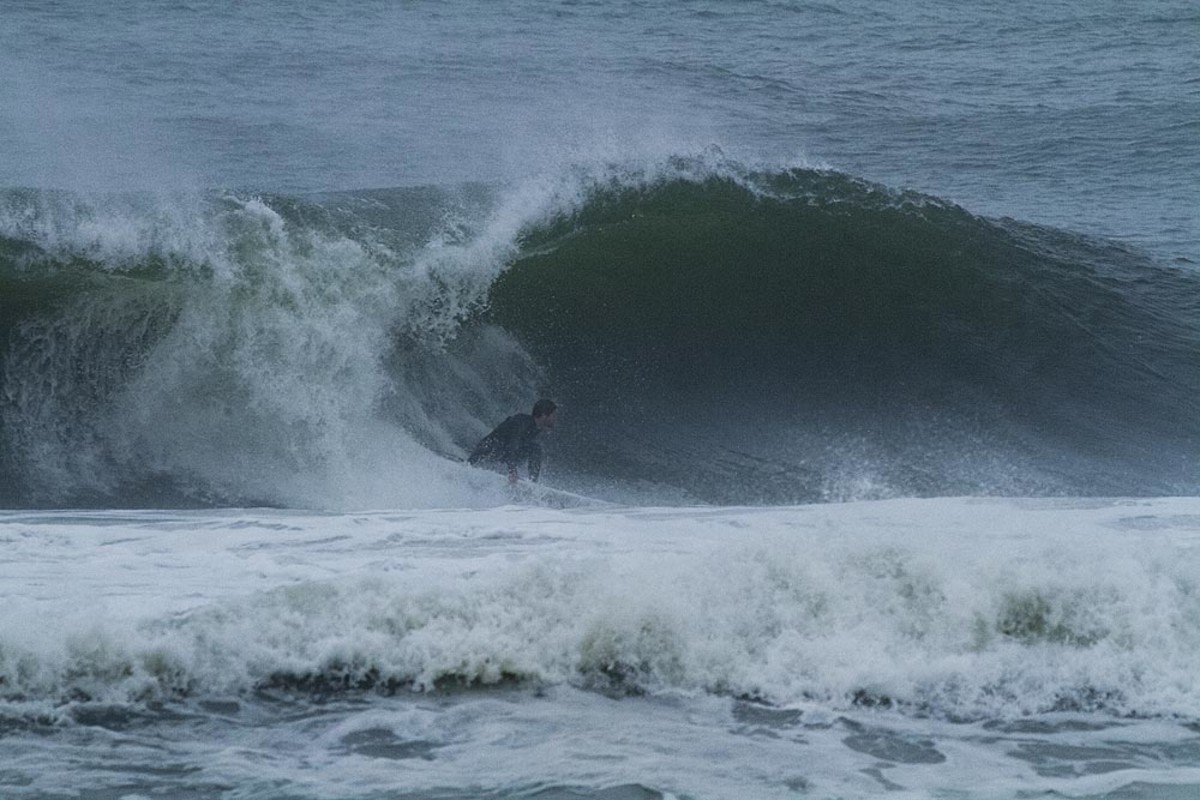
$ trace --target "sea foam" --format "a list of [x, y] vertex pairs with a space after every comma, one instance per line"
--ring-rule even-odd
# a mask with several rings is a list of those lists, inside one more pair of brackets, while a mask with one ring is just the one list
[[261, 511], [165, 514], [3, 515], [3, 535], [12, 552], [4, 593], [7, 613], [0, 629], [0, 687], [7, 698], [55, 705], [73, 698], [123, 702], [234, 695], [265, 689], [315, 692], [425, 690], [504, 683], [572, 686], [606, 694], [710, 693], [792, 707], [875, 707], [954, 719], [1000, 719], [1057, 711], [1092, 711], [1123, 716], [1196, 716], [1200, 702], [1192, 661], [1200, 636], [1199, 508], [1194, 500], [1072, 502], [964, 499], [884, 502], [768, 509], [500, 509], [317, 515]]

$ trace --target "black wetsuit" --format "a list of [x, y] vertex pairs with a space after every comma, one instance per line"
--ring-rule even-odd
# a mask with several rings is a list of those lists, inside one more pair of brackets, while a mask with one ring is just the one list
[[469, 464], [492, 463], [503, 464], [512, 471], [523, 461], [527, 461], [530, 480], [537, 482], [542, 464], [542, 448], [537, 440], [539, 428], [531, 415], [522, 413], [510, 416], [479, 442], [467, 460]]

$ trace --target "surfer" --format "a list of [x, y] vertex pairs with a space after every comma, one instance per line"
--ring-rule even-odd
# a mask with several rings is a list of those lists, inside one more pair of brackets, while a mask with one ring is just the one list
[[536, 482], [540, 474], [542, 458], [542, 448], [537, 438], [540, 433], [553, 430], [556, 422], [557, 405], [554, 401], [542, 398], [535, 403], [531, 414], [518, 413], [508, 417], [479, 442], [468, 458], [468, 463], [474, 466], [481, 464], [502, 464], [507, 467], [509, 482], [515, 485], [518, 479], [518, 465], [523, 461], [527, 462], [530, 480]]

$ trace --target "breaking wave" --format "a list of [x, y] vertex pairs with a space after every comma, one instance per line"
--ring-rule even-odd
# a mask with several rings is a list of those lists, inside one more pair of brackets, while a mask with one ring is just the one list
[[1195, 493], [1200, 449], [1199, 276], [1185, 265], [1164, 265], [1122, 245], [1017, 221], [984, 219], [948, 202], [821, 170], [754, 171], [708, 156], [633, 168], [606, 168], [505, 188], [475, 186], [351, 192], [316, 196], [83, 196], [12, 190], [0, 196], [0, 444], [1, 502], [9, 506], [261, 504], [310, 507], [469, 504], [481, 502], [455, 462], [491, 424], [551, 392], [565, 409], [547, 475], [566, 488], [636, 502], [782, 503], [905, 495]]

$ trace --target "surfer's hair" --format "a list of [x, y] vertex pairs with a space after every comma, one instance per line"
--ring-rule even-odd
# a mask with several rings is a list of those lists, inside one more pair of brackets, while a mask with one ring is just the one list
[[552, 400], [545, 398], [537, 400], [533, 407], [532, 416], [535, 418], [545, 417], [555, 412], [557, 408], [556, 403]]

